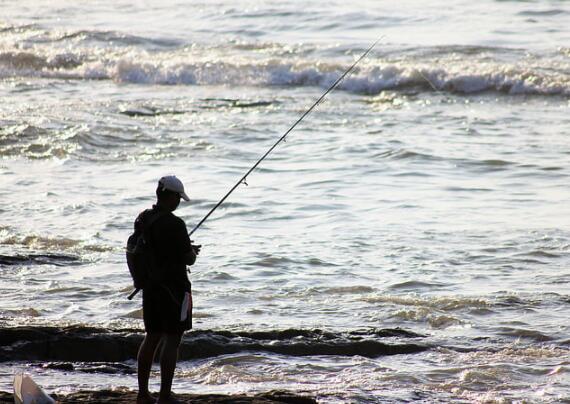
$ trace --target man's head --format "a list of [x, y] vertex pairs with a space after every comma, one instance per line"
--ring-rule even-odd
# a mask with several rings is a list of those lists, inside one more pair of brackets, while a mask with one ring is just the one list
[[164, 176], [159, 180], [156, 192], [158, 203], [173, 212], [178, 207], [181, 198], [189, 202], [189, 198], [185, 193], [183, 184], [176, 176], [172, 175], [170, 176]]

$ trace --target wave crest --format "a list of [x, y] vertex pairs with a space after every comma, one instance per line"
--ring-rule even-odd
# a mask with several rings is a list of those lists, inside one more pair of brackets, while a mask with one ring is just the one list
[[[324, 64], [308, 60], [299, 59], [292, 61], [285, 58], [275, 59], [251, 59], [240, 57], [201, 56], [187, 53], [183, 48], [176, 51], [147, 53], [138, 49], [105, 51], [91, 50], [76, 52], [57, 52], [11, 51], [0, 53], [0, 77], [32, 77], [81, 80], [112, 80], [119, 83], [130, 83], [152, 85], [200, 85], [324, 87], [330, 86], [346, 67], [343, 63]], [[475, 57], [468, 61], [451, 58], [432, 61], [427, 60], [388, 62], [380, 60], [368, 61], [338, 87], [345, 91], [358, 94], [376, 95], [386, 90], [404, 90], [412, 88], [421, 91], [437, 91], [449, 93], [470, 94], [484, 92], [494, 92], [512, 95], [526, 94], [570, 96], [570, 83], [569, 66], [561, 62], [550, 61], [543, 67], [530, 63], [509, 64], [480, 60]]]

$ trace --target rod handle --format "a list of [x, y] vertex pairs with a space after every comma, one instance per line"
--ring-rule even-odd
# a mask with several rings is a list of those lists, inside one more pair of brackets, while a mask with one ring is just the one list
[[128, 300], [132, 300], [137, 293], [141, 290], [140, 288], [136, 288], [127, 298]]

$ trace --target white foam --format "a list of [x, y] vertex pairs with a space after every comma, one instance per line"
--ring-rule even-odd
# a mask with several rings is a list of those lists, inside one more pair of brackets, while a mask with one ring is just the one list
[[[268, 59], [251, 59], [233, 56], [198, 57], [183, 51], [150, 54], [139, 49], [113, 51], [90, 48], [86, 56], [84, 49], [74, 53], [67, 49], [63, 52], [50, 52], [43, 54], [37, 50], [0, 52], [0, 77], [38, 77], [60, 79], [93, 80], [112, 80], [119, 83], [174, 85], [284, 86], [315, 86], [326, 88], [335, 81], [346, 67], [344, 63], [325, 65], [310, 60]], [[424, 91], [436, 91], [466, 94], [485, 92], [495, 92], [513, 95], [527, 94], [570, 96], [570, 65], [554, 60], [543, 60], [541, 65], [536, 62], [506, 64], [473, 58], [468, 60], [450, 56], [447, 60], [392, 62], [367, 60], [362, 67], [343, 81], [340, 86], [342, 90], [354, 93], [374, 95], [384, 90], [401, 90], [409, 88]]]

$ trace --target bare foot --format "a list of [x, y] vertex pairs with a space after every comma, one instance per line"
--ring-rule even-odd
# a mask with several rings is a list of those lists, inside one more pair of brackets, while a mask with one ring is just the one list
[[137, 395], [137, 397], [136, 404], [154, 404], [155, 402], [155, 400], [149, 392], [143, 393], [139, 392]]

